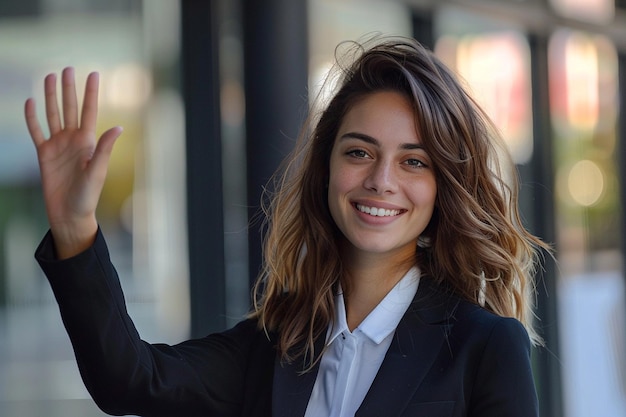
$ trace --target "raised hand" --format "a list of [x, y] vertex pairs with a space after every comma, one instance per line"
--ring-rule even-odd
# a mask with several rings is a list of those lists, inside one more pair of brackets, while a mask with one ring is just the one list
[[65, 68], [62, 73], [62, 114], [60, 113], [57, 98], [57, 78], [55, 74], [49, 74], [44, 81], [46, 117], [51, 137], [46, 138], [37, 119], [34, 99], [28, 99], [25, 104], [25, 114], [27, 127], [37, 151], [46, 210], [58, 257], [62, 259], [70, 257], [84, 250], [92, 244], [98, 227], [95, 212], [105, 179], [109, 160], [114, 143], [122, 131], [121, 127], [114, 127], [103, 133], [97, 141], [95, 132], [98, 108], [98, 93], [99, 77], [98, 73], [90, 73], [87, 79], [82, 109], [79, 119], [74, 72], [73, 68]]

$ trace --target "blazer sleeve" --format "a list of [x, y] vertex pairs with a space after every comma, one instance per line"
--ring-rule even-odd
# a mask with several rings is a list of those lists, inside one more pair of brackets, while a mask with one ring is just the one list
[[479, 362], [477, 373], [472, 392], [468, 415], [474, 417], [535, 417], [539, 415], [537, 398], [530, 360], [530, 342], [528, 334], [520, 322], [511, 318], [499, 318], [492, 329]]
[[[269, 359], [264, 369], [271, 369], [272, 359], [270, 346], [263, 332], [256, 331], [256, 323], [250, 320], [244, 321], [228, 331], [175, 345], [153, 344], [142, 341], [126, 310], [125, 301], [117, 274], [109, 258], [109, 254], [102, 234], [99, 230], [92, 248], [68, 260], [56, 261], [53, 240], [49, 232], [36, 250], [36, 258], [48, 278], [59, 307], [62, 319], [71, 341], [83, 381], [98, 406], [107, 413], [115, 415], [131, 414], [145, 416], [185, 416], [208, 415], [230, 416], [241, 415], [246, 393], [246, 378], [250, 377], [249, 365], [251, 350], [266, 350], [260, 355]], [[260, 380], [268, 380], [266, 375], [254, 375]]]

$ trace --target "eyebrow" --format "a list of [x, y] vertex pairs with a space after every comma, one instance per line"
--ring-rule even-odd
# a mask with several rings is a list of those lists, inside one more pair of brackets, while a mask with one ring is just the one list
[[[366, 134], [361, 133], [357, 132], [348, 132], [344, 134], [338, 139], [342, 140], [351, 138], [361, 140], [367, 143], [380, 147], [380, 142], [375, 138]], [[400, 149], [405, 150], [424, 149], [423, 145], [419, 143], [404, 143], [400, 145]]]

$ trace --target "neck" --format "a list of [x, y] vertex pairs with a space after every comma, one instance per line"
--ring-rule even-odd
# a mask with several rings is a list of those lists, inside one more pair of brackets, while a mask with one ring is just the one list
[[402, 255], [376, 254], [366, 256], [353, 254], [342, 254], [346, 272], [342, 284], [344, 288], [344, 299], [346, 307], [346, 316], [350, 330], [354, 330], [381, 301], [415, 263], [415, 253]]

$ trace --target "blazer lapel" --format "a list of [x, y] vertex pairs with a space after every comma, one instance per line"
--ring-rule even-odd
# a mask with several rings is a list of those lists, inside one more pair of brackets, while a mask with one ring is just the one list
[[[291, 364], [282, 362], [278, 356], [275, 360], [273, 385], [272, 404], [272, 417], [299, 417], [304, 416], [316, 379], [319, 368], [319, 361], [311, 371], [302, 374], [304, 367], [302, 361], [294, 360]], [[315, 341], [315, 352], [322, 352], [324, 345], [324, 336]]]
[[357, 412], [356, 417], [398, 416], [406, 406], [433, 364], [445, 340], [448, 329], [448, 320], [453, 313], [456, 298], [439, 291], [436, 284], [423, 278], [414, 300], [397, 327], [392, 343], [366, 396]]

